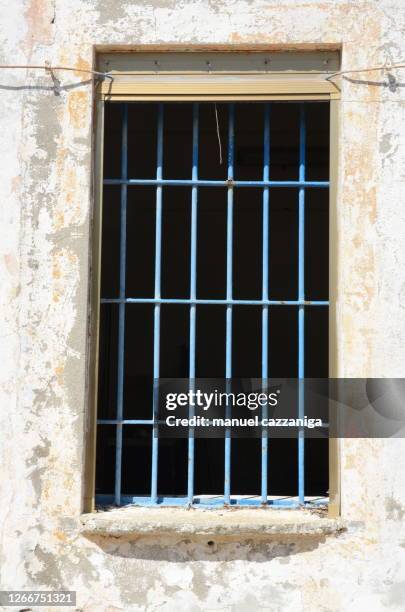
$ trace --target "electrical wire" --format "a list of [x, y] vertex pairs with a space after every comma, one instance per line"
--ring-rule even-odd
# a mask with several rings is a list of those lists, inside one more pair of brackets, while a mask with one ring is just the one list
[[382, 66], [373, 67], [369, 68], [344, 70], [336, 72], [330, 75], [326, 79], [328, 81], [335, 77], [340, 76], [347, 74], [362, 73], [366, 72], [379, 71], [388, 71], [392, 69], [401, 68], [405, 68], [405, 63], [395, 63], [393, 64], [386, 64]]
[[74, 67], [63, 66], [41, 65], [20, 65], [4, 64], [0, 64], [0, 69], [41, 69], [47, 72], [57, 71], [71, 71], [90, 74], [104, 78], [108, 78], [113, 79], [112, 75], [106, 72], [101, 72], [89, 69], [82, 69]]
[[[0, 69], [39, 69], [52, 74], [55, 71], [69, 71], [90, 74], [104, 79], [107, 78], [113, 80], [113, 75], [108, 72], [103, 72], [90, 69], [86, 69], [67, 66], [54, 66], [46, 64], [45, 65], [37, 64], [28, 65], [12, 64], [0, 64]], [[365, 68], [341, 70], [327, 76], [325, 80], [330, 81], [336, 77], [351, 74], [379, 71], [388, 71], [394, 69], [405, 68], [405, 63], [389, 63], [379, 66]]]

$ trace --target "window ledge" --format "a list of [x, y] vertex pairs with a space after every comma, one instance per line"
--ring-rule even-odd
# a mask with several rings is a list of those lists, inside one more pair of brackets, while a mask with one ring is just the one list
[[308, 510], [238, 509], [204, 510], [200, 509], [126, 507], [81, 515], [81, 533], [87, 536], [120, 537], [128, 539], [136, 539], [140, 537], [154, 537], [159, 536], [204, 538], [209, 537], [230, 540], [310, 537], [323, 538], [330, 535], [337, 535], [347, 529], [345, 523], [339, 519], [330, 519]]

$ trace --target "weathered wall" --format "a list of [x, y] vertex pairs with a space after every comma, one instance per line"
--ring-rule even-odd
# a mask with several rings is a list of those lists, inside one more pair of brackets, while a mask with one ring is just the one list
[[[55, 97], [49, 77], [38, 71], [0, 70], [1, 163], [0, 168], [0, 351], [1, 433], [1, 555], [2, 588], [70, 588], [79, 591], [78, 607], [88, 610], [251, 610], [403, 610], [405, 598], [405, 498], [404, 441], [345, 441], [342, 445], [342, 517], [355, 523], [346, 534], [319, 541], [222, 543], [212, 549], [202, 542], [163, 540], [132, 543], [84, 538], [78, 534], [78, 518], [81, 513], [84, 428], [89, 234], [91, 204], [92, 88], [88, 83], [65, 89]], [[94, 45], [123, 45], [189, 43], [305, 45], [342, 45], [343, 68], [363, 67], [405, 59], [405, 8], [402, 0], [221, 0], [217, 1], [141, 0], [1, 0], [0, 63], [64, 64], [86, 69], [92, 66]], [[338, 254], [339, 258], [338, 355], [340, 376], [404, 376], [405, 309], [405, 71], [397, 72], [403, 86], [394, 92], [383, 86], [343, 82], [340, 129]], [[86, 80], [82, 73], [60, 73], [62, 86]], [[384, 80], [385, 76], [375, 72], [358, 78]]]

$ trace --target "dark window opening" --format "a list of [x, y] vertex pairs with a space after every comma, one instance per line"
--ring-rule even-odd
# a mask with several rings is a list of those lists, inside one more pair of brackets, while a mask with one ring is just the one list
[[[104, 185], [102, 221], [101, 294], [99, 343], [98, 408], [96, 495], [113, 498], [118, 476], [122, 497], [150, 497], [153, 467], [152, 400], [154, 366], [154, 305], [156, 253], [156, 185], [130, 184], [126, 187], [125, 297], [145, 300], [120, 306], [121, 216], [122, 186], [111, 182]], [[155, 179], [158, 160], [157, 151], [159, 108], [163, 108], [163, 179], [191, 180], [193, 153], [193, 103], [105, 103], [104, 179], [119, 179], [122, 175], [122, 139], [124, 108], [128, 118], [127, 179]], [[305, 107], [306, 135], [305, 181], [329, 181], [329, 103], [271, 102], [270, 107], [270, 181], [298, 181], [300, 156], [300, 108]], [[225, 300], [227, 292], [227, 185], [198, 187], [197, 228], [196, 299]], [[299, 280], [298, 217], [299, 187], [270, 187], [268, 244], [269, 300], [297, 301]], [[190, 296], [191, 217], [192, 187], [184, 184], [161, 186], [162, 217], [161, 230], [161, 298], [187, 300]], [[262, 300], [263, 186], [235, 187], [233, 203], [233, 300]], [[327, 188], [305, 187], [304, 272], [305, 300], [328, 301], [329, 206]], [[263, 139], [265, 102], [236, 102], [235, 113], [234, 181], [263, 181]], [[210, 181], [227, 180], [229, 103], [199, 103], [199, 144], [198, 179]], [[196, 377], [224, 378], [226, 369], [226, 306], [222, 304], [198, 304], [196, 308]], [[159, 372], [161, 377], [187, 378], [189, 371], [189, 304], [171, 304], [160, 307], [160, 333]], [[268, 371], [270, 377], [298, 377], [298, 306], [269, 306]], [[261, 377], [262, 305], [234, 305], [233, 309], [232, 373], [234, 377]], [[261, 496], [261, 440], [232, 439], [231, 458], [231, 494], [235, 496]], [[157, 467], [157, 494], [163, 497], [187, 496], [187, 440], [160, 440]], [[297, 496], [298, 476], [297, 440], [269, 439], [268, 496]], [[305, 377], [328, 377], [328, 307], [305, 306]], [[224, 441], [219, 439], [196, 439], [194, 495], [224, 495]], [[328, 440], [305, 439], [305, 495], [328, 496]], [[144, 424], [117, 424], [117, 398], [119, 394], [119, 355], [122, 347], [122, 420], [143, 420]], [[124, 344], [120, 349], [119, 326], [124, 325]], [[123, 446], [117, 471], [117, 443]]]

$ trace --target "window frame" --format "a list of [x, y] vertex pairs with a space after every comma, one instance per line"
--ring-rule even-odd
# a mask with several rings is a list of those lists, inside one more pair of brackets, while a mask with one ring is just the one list
[[[99, 367], [99, 332], [103, 171], [104, 117], [105, 102], [152, 101], [269, 101], [276, 100], [291, 101], [328, 100], [330, 107], [330, 138], [329, 209], [330, 213], [329, 230], [329, 377], [338, 376], [336, 329], [336, 306], [338, 298], [337, 232], [337, 193], [340, 89], [334, 83], [326, 80], [327, 71], [307, 72], [300, 70], [299, 61], [295, 71], [285, 70], [270, 71], [263, 76], [245, 70], [237, 73], [224, 72], [208, 75], [202, 71], [188, 72], [184, 71], [163, 75], [155, 75], [147, 81], [141, 72], [132, 70], [136, 53], [127, 53], [124, 58], [119, 54], [100, 55], [98, 69], [103, 61], [116, 68], [114, 79], [106, 79], [95, 88], [93, 144], [93, 194], [90, 236], [90, 260], [89, 307], [87, 364], [88, 394], [85, 435], [85, 456], [83, 512], [95, 512], [95, 483], [98, 373]], [[329, 496], [328, 513], [331, 518], [340, 516], [340, 444], [337, 438], [329, 438]], [[325, 52], [318, 52], [319, 59], [324, 62]], [[159, 51], [166, 56], [170, 51]]]

